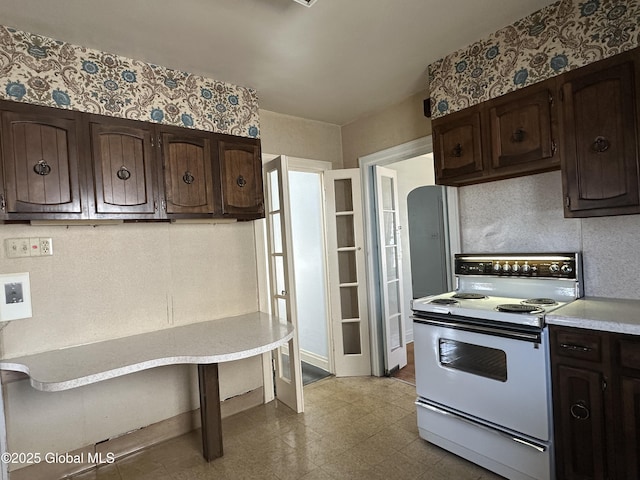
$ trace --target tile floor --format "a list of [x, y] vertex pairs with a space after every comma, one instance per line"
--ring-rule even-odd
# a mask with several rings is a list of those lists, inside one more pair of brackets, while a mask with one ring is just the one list
[[205, 462], [201, 457], [198, 431], [168, 441], [122, 459], [111, 465], [73, 477], [74, 480], [197, 480], [258, 479], [281, 480], [359, 479], [368, 480], [384, 479], [437, 480], [496, 480], [502, 478], [430, 444], [419, 438], [416, 425], [415, 386], [397, 379], [372, 377], [340, 378], [330, 377], [304, 387], [305, 413], [297, 415], [277, 401], [223, 419], [224, 456], [210, 463]]

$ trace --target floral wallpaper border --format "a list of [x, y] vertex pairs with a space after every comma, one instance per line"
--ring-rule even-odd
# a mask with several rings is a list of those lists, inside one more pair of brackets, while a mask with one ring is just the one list
[[259, 138], [259, 122], [257, 91], [192, 74], [75, 45], [0, 25], [0, 98], [9, 100], [112, 116], [191, 128], [245, 137]]
[[637, 47], [640, 39], [640, 3], [636, 0], [560, 0], [498, 31], [487, 38], [476, 42], [429, 65], [429, 86], [431, 98], [432, 119], [466, 108], [515, 90], [547, 79], [565, 72]]

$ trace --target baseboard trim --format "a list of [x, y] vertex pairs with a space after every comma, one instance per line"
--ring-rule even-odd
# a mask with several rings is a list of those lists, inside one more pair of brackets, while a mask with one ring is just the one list
[[322, 369], [329, 372], [329, 365], [328, 358], [319, 355], [311, 352], [300, 349], [300, 357], [302, 361]]
[[[102, 459], [104, 464], [113, 459], [118, 460], [141, 450], [187, 433], [200, 427], [200, 410], [196, 409], [121, 435], [99, 443], [83, 447], [62, 455], [70, 455], [82, 461], [64, 463], [60, 462], [52, 463], [43, 462], [14, 470], [9, 473], [9, 480], [48, 480], [57, 479], [62, 480], [70, 476], [85, 472], [97, 467], [99, 463], [91, 460]], [[230, 398], [221, 403], [221, 416], [225, 418], [240, 412], [264, 403], [264, 397], [263, 386], [243, 394]]]

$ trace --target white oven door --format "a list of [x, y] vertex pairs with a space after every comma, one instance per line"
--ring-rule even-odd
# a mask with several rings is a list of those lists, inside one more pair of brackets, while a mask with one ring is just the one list
[[451, 325], [446, 321], [414, 318], [415, 363], [417, 392], [420, 397], [488, 423], [493, 424], [545, 441], [550, 440], [550, 422], [548, 376], [548, 341], [546, 328], [538, 337], [539, 342], [521, 334], [493, 328]]

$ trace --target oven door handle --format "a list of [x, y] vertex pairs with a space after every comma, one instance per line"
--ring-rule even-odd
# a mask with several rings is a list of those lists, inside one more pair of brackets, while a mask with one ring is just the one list
[[440, 327], [456, 329], [481, 334], [497, 336], [512, 339], [536, 343], [541, 343], [541, 334], [538, 332], [529, 332], [513, 330], [491, 325], [470, 323], [462, 321], [454, 321], [438, 318], [434, 316], [425, 317], [423, 316], [412, 316], [414, 323], [430, 325]]
[[515, 442], [537, 450], [539, 452], [544, 453], [548, 448], [546, 445], [535, 443], [530, 440], [499, 430], [490, 427], [474, 421], [468, 418], [440, 408], [425, 402], [421, 399], [417, 399], [415, 403], [418, 406], [432, 411], [436, 413], [452, 417], [474, 426], [475, 427], [479, 427], [497, 435], [501, 436]]

